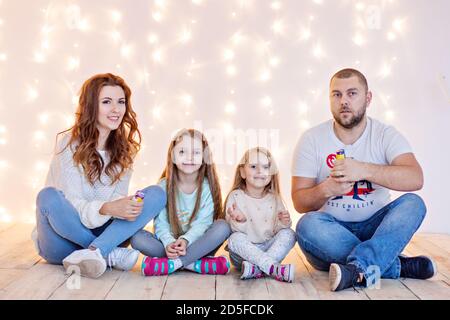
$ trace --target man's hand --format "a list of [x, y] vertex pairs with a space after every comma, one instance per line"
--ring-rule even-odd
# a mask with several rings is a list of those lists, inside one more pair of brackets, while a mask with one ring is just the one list
[[346, 158], [339, 160], [335, 160], [334, 167], [330, 172], [330, 176], [337, 182], [353, 182], [362, 180], [366, 180], [369, 175], [368, 170], [368, 163], [358, 161], [351, 158]]
[[344, 195], [352, 191], [355, 182], [353, 181], [338, 182], [338, 178], [328, 177], [322, 184], [323, 189], [327, 198]]

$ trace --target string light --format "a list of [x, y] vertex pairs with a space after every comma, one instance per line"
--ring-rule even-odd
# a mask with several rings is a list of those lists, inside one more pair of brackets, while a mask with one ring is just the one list
[[117, 24], [117, 23], [121, 22], [122, 18], [122, 14], [118, 10], [114, 10], [112, 11], [111, 12], [111, 17], [113, 21], [113, 22]]
[[278, 35], [282, 35], [283, 34], [285, 29], [284, 22], [280, 19], [275, 21], [274, 21], [272, 25], [272, 29], [274, 33]]
[[9, 167], [8, 162], [5, 160], [0, 160], [0, 169], [5, 169]]
[[40, 114], [38, 118], [39, 118], [39, 122], [43, 125], [44, 125], [48, 124], [50, 116], [49, 113], [45, 112], [41, 114]]
[[277, 11], [280, 10], [282, 5], [281, 4], [279, 1], [275, 1], [271, 3], [271, 7], [272, 9]]
[[307, 113], [309, 108], [307, 104], [303, 101], [299, 103], [299, 111], [301, 115], [303, 115]]
[[224, 59], [228, 61], [233, 59], [235, 54], [234, 53], [233, 51], [229, 49], [225, 49], [223, 55]]
[[269, 64], [273, 67], [277, 67], [279, 65], [280, 61], [281, 60], [277, 57], [271, 57], [269, 61]]
[[269, 69], [265, 68], [263, 68], [260, 72], [259, 76], [259, 80], [263, 82], [264, 82], [268, 81], [271, 77], [271, 73]]
[[305, 41], [309, 39], [310, 39], [311, 35], [311, 33], [310, 29], [304, 28], [303, 28], [300, 33], [300, 40], [304, 40]]
[[362, 46], [366, 41], [364, 37], [359, 33], [357, 33], [353, 38], [353, 42], [358, 46]]
[[150, 34], [148, 37], [148, 39], [149, 43], [153, 45], [154, 44], [158, 43], [158, 36], [155, 34]]
[[265, 97], [261, 99], [261, 102], [262, 106], [267, 107], [271, 106], [272, 102], [272, 100], [269, 96], [265, 96]]
[[236, 106], [231, 102], [230, 102], [226, 104], [225, 109], [225, 113], [230, 114], [234, 114], [236, 111]]
[[233, 65], [228, 65], [226, 68], [226, 72], [228, 76], [232, 76], [231, 77], [236, 75], [237, 71], [236, 67]]
[[163, 61], [163, 51], [162, 49], [158, 49], [153, 52], [152, 57], [154, 61], [154, 62], [158, 63], [162, 63]]
[[7, 223], [13, 222], [12, 221], [12, 219], [11, 215], [8, 214], [5, 208], [1, 207], [0, 208], [0, 222]]
[[34, 101], [39, 95], [39, 94], [36, 88], [29, 86], [27, 89], [27, 95], [28, 101]]
[[163, 16], [161, 12], [159, 11], [157, 11], [152, 14], [153, 19], [157, 22], [161, 22], [163, 18]]
[[323, 57], [324, 57], [324, 52], [321, 45], [320, 44], [316, 44], [313, 49], [312, 52], [313, 56], [319, 59]]
[[133, 49], [132, 45], [122, 45], [120, 51], [121, 55], [125, 58], [127, 59], [130, 58], [133, 53]]
[[180, 33], [179, 38], [179, 42], [185, 44], [183, 43], [187, 43], [192, 38], [192, 34], [191, 30], [185, 27], [184, 27]]
[[[124, 24], [128, 18], [127, 11], [117, 7], [101, 11], [89, 10], [87, 5], [66, 4], [50, 5], [42, 11], [44, 19], [37, 28], [37, 38], [27, 53], [29, 61], [40, 64], [50, 63], [63, 71], [65, 76], [75, 79], [65, 95], [69, 108], [56, 111], [52, 105], [44, 108], [41, 103], [46, 103], [48, 79], [42, 77], [42, 84], [35, 82], [22, 84], [23, 95], [31, 112], [36, 112], [34, 118], [35, 126], [29, 135], [31, 146], [42, 148], [52, 144], [53, 131], [73, 126], [75, 119], [74, 111], [77, 107], [79, 98], [76, 93], [80, 84], [77, 71], [83, 75], [92, 63], [99, 62], [86, 54], [85, 48], [89, 48], [92, 36], [100, 42], [102, 34], [107, 42], [101, 43], [108, 54], [96, 58], [100, 60], [99, 68], [108, 67], [124, 76], [131, 85], [147, 95], [148, 101], [133, 92], [133, 105], [139, 115], [143, 111], [151, 123], [145, 124], [145, 118], [141, 118], [143, 132], [164, 134], [166, 119], [170, 117], [170, 126], [181, 125], [174, 119], [193, 120], [189, 116], [203, 113], [205, 101], [199, 90], [204, 90], [199, 79], [209, 79], [211, 68], [216, 67], [220, 75], [213, 74], [214, 81], [221, 90], [217, 97], [217, 103], [222, 110], [222, 117], [228, 121], [215, 124], [229, 138], [229, 144], [236, 145], [234, 138], [241, 119], [241, 112], [247, 112], [252, 105], [260, 108], [259, 112], [272, 117], [270, 125], [277, 126], [277, 111], [285, 116], [284, 102], [276, 86], [269, 92], [269, 86], [262, 85], [292, 65], [293, 74], [317, 86], [317, 81], [321, 75], [317, 61], [327, 57], [327, 66], [335, 64], [334, 55], [324, 50], [333, 46], [325, 41], [329, 38], [318, 38], [319, 33], [325, 37], [318, 25], [322, 21], [323, 0], [313, 0], [301, 4], [312, 14], [301, 15], [304, 11], [298, 11], [301, 25], [293, 25], [297, 21], [287, 14], [295, 2], [269, 1], [261, 9], [269, 13], [260, 31], [255, 31], [247, 18], [259, 9], [259, 0], [232, 0], [222, 15], [228, 25], [224, 33], [217, 33], [208, 45], [212, 53], [203, 55], [204, 17], [196, 14], [213, 6], [213, 0], [205, 5], [206, 0], [192, 0], [187, 4], [192, 10], [173, 10], [178, 1], [153, 0], [144, 15], [149, 19], [149, 27], [131, 35]], [[352, 29], [346, 39], [340, 39], [348, 45], [364, 46], [374, 40], [375, 33], [370, 31], [367, 14], [371, 6], [365, 1], [353, 1], [351, 10], [355, 10], [355, 18], [349, 19]], [[300, 87], [305, 100], [286, 103], [291, 105], [297, 130], [307, 130], [313, 121], [311, 110], [325, 97], [322, 87]], [[397, 39], [405, 35], [409, 22], [406, 17], [395, 17], [383, 24], [380, 34], [392, 49]], [[43, 173], [48, 170], [49, 161], [40, 160], [31, 163], [29, 176], [22, 184], [37, 190], [43, 186]], [[375, 71], [383, 80], [391, 75], [396, 62], [401, 62], [401, 56], [380, 60], [374, 64]], [[168, 84], [165, 75], [177, 70], [181, 76], [174, 85], [190, 92], [173, 95], [160, 87]], [[396, 120], [396, 112], [391, 109], [388, 96], [383, 96], [382, 102], [385, 109], [381, 113], [385, 120], [391, 122]], [[12, 218], [8, 211], [18, 213], [11, 203], [1, 204], [0, 212], [0, 222]], [[284, 46], [286, 38], [295, 47], [303, 63], [296, 66], [291, 54]], [[6, 174], [15, 162], [13, 158], [0, 159], [1, 175]], [[2, 46], [0, 50], [0, 61], [14, 60], [14, 51]], [[6, 146], [11, 135], [3, 124], [0, 128], [0, 147]], [[356, 66], [367, 63], [358, 54], [358, 49], [347, 58]], [[270, 151], [279, 159], [290, 150], [286, 146], [279, 146]], [[146, 177], [137, 176], [132, 186], [140, 187], [150, 180]], [[141, 164], [147, 170], [153, 167], [153, 163], [145, 161]], [[383, 1], [379, 7], [382, 11], [391, 2]], [[35, 69], [52, 70], [46, 66], [34, 65]], [[225, 180], [230, 180], [225, 171], [221, 176]], [[192, 56], [191, 48], [195, 48], [195, 61]], [[278, 136], [271, 132], [270, 137], [274, 139]], [[143, 145], [140, 155], [145, 158]], [[242, 82], [250, 84], [242, 89]], [[0, 18], [0, 26], [4, 25], [4, 20]], [[56, 91], [55, 98], [61, 93]], [[325, 4], [333, 6], [331, 1]]]
[[77, 57], [69, 57], [68, 60], [67, 64], [67, 68], [70, 72], [71, 71], [78, 69], [80, 65], [80, 59]]

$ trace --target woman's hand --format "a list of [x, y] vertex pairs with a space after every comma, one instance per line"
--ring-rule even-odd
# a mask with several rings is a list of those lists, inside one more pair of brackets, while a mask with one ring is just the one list
[[242, 223], [246, 222], [246, 218], [245, 216], [236, 205], [234, 202], [233, 205], [227, 209], [227, 212], [232, 220]]
[[113, 201], [104, 203], [99, 212], [103, 215], [110, 215], [117, 218], [122, 219], [129, 221], [135, 221], [141, 213], [144, 201], [138, 202], [133, 200], [133, 196], [129, 196]]

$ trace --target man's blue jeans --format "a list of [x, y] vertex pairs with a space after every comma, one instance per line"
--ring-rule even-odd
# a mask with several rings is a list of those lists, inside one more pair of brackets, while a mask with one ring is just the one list
[[331, 263], [352, 264], [365, 271], [365, 279], [373, 275], [371, 271], [378, 269], [382, 278], [389, 278], [396, 279], [400, 277], [401, 266], [399, 256], [423, 221], [426, 213], [426, 207], [422, 199], [416, 194], [408, 193], [401, 196], [378, 211], [371, 218], [361, 222], [347, 222], [339, 221], [328, 213], [322, 212], [309, 212], [302, 217], [296, 227], [297, 240], [309, 263], [317, 270], [328, 271]]
[[44, 188], [37, 196], [37, 206], [36, 213], [39, 254], [48, 262], [52, 264], [61, 264], [63, 259], [76, 250], [87, 248], [91, 245], [99, 249], [105, 258], [115, 248], [130, 238], [140, 230], [158, 214], [163, 209], [166, 204], [166, 194], [164, 190], [158, 186], [151, 186], [142, 190], [145, 194], [144, 206], [141, 213], [135, 221], [131, 221], [116, 219], [112, 219], [102, 226], [95, 229], [89, 229], [81, 223], [78, 213], [71, 203], [66, 199], [61, 191], [51, 187]]

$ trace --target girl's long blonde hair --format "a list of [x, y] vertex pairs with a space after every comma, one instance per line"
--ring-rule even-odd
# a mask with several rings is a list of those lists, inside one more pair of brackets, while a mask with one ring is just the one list
[[166, 167], [161, 175], [160, 180], [166, 178], [167, 206], [168, 217], [171, 227], [171, 231], [177, 239], [182, 233], [181, 225], [177, 214], [176, 197], [178, 190], [177, 181], [178, 173], [178, 169], [174, 162], [173, 155], [175, 146], [180, 142], [183, 136], [187, 135], [194, 139], [195, 138], [199, 139], [202, 143], [203, 154], [203, 158], [201, 166], [198, 171], [197, 182], [197, 192], [195, 205], [189, 223], [194, 220], [200, 207], [203, 183], [204, 179], [207, 179], [212, 196], [214, 205], [214, 220], [224, 218], [224, 214], [222, 208], [222, 199], [220, 185], [215, 166], [212, 160], [212, 155], [206, 138], [200, 131], [193, 129], [181, 129], [175, 136], [170, 143], [167, 155]]
[[231, 189], [226, 198], [225, 203], [226, 205], [229, 195], [235, 190], [241, 190], [245, 191], [246, 183], [245, 179], [241, 175], [241, 170], [245, 165], [249, 163], [250, 154], [253, 152], [260, 153], [264, 154], [268, 159], [269, 163], [269, 173], [271, 176], [271, 180], [269, 184], [264, 188], [264, 194], [271, 193], [277, 197], [281, 201], [283, 201], [281, 193], [278, 168], [274, 159], [271, 153], [268, 149], [261, 147], [256, 147], [250, 149], [245, 152], [238, 165], [235, 172], [234, 181]]

